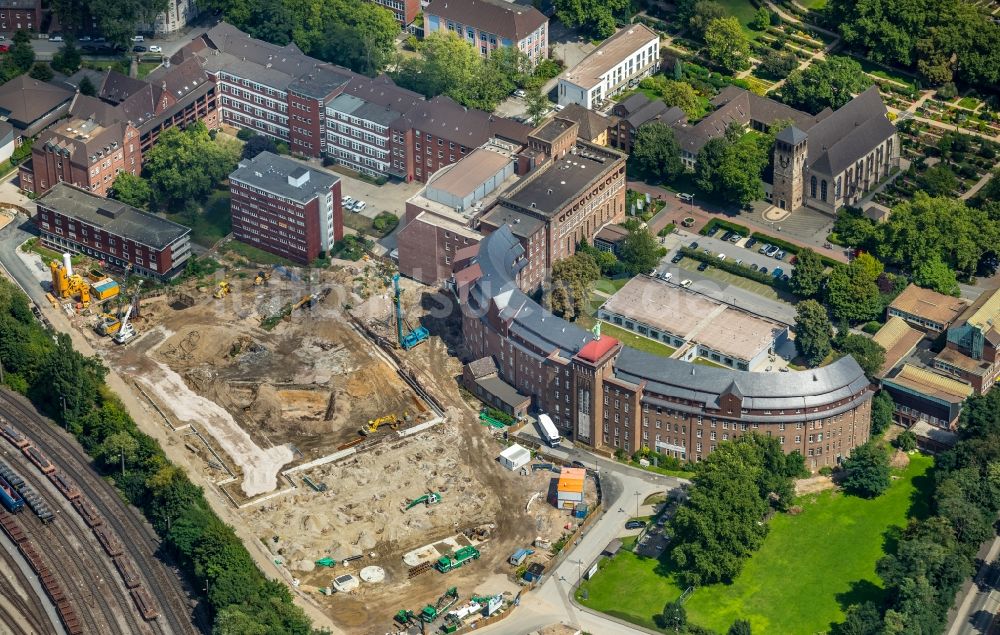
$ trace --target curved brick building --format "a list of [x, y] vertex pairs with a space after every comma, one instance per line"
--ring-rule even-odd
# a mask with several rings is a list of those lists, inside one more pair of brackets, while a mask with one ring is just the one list
[[850, 355], [819, 369], [785, 373], [758, 373], [703, 366], [657, 356], [621, 345], [615, 338], [596, 336], [544, 310], [520, 289], [517, 276], [527, 263], [522, 245], [506, 225], [481, 240], [478, 254], [456, 276], [463, 305], [463, 333], [473, 358], [492, 358], [500, 378], [531, 399], [533, 407], [548, 414], [568, 437], [599, 450], [612, 451], [619, 448], [631, 453], [645, 446], [682, 459], [697, 461], [710, 453], [718, 443], [751, 431], [779, 438], [786, 452], [800, 450], [811, 469], [835, 464], [869, 438], [871, 385], [860, 367]]

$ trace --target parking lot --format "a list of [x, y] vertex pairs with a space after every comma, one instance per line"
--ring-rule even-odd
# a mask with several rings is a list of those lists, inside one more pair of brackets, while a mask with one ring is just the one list
[[[402, 218], [405, 212], [405, 201], [422, 189], [423, 184], [419, 182], [405, 183], [391, 181], [381, 186], [376, 185], [338, 172], [341, 182], [341, 192], [343, 197], [347, 196], [365, 201], [366, 207], [360, 214], [373, 219], [381, 212], [388, 211]], [[353, 213], [345, 209], [344, 214]]]
[[[733, 262], [740, 260], [749, 267], [756, 264], [758, 268], [765, 267], [770, 274], [777, 267], [781, 268], [785, 274], [790, 275], [795, 266], [791, 264], [791, 254], [787, 255], [781, 262], [758, 251], [765, 244], [757, 242], [749, 248], [744, 247], [751, 238], [744, 237], [736, 243], [722, 241], [723, 232], [719, 231], [714, 238], [683, 232], [679, 232], [667, 237], [664, 245], [670, 250], [661, 265], [670, 264], [670, 260], [681, 246], [689, 246], [691, 242], [697, 242], [699, 250], [707, 249], [714, 255], [725, 254], [727, 261]], [[671, 238], [675, 239], [674, 244], [667, 243]]]

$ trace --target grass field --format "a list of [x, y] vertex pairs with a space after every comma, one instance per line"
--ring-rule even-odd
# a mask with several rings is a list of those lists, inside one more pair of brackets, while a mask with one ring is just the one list
[[160, 66], [160, 62], [139, 62], [137, 68], [137, 78], [142, 79], [149, 75], [152, 71]]
[[744, 30], [751, 39], [755, 40], [760, 36], [761, 32], [750, 29], [748, 25], [752, 21], [757, 10], [755, 6], [748, 0], [719, 0], [719, 3], [732, 15], [736, 16]]
[[597, 281], [594, 288], [598, 291], [611, 295], [612, 295], [628, 283], [631, 278], [627, 277], [614, 279], [608, 278], [602, 278]]
[[[769, 536], [732, 585], [715, 585], [696, 589], [685, 604], [690, 622], [724, 633], [736, 618], [750, 620], [754, 633], [786, 633], [790, 635], [824, 632], [843, 619], [843, 606], [880, 597], [882, 584], [875, 572], [875, 563], [884, 553], [889, 528], [904, 526], [909, 517], [926, 517], [932, 458], [913, 454], [909, 466], [898, 472], [890, 489], [878, 499], [866, 500], [831, 491], [805, 497], [796, 502], [804, 509], [799, 515], [779, 514], [771, 520]], [[656, 572], [659, 561], [641, 558], [623, 550], [613, 561], [604, 560], [601, 572], [580, 588], [589, 592], [589, 599], [579, 601], [589, 607], [649, 628], [655, 628], [653, 617], [683, 592], [664, 562], [665, 576]]]
[[284, 258], [259, 249], [250, 245], [240, 242], [236, 240], [232, 240], [225, 245], [224, 251], [229, 252], [244, 257], [253, 264], [264, 265], [290, 265], [295, 266], [295, 264]]
[[209, 248], [231, 232], [230, 194], [228, 190], [215, 190], [209, 196], [203, 208], [197, 216], [194, 223], [190, 224], [187, 214], [166, 214], [167, 218], [184, 225], [192, 228], [191, 238], [195, 243]]
[[616, 338], [624, 345], [657, 355], [668, 357], [674, 353], [676, 349], [646, 337], [638, 335], [632, 332], [602, 321], [601, 328], [601, 334], [610, 336]]

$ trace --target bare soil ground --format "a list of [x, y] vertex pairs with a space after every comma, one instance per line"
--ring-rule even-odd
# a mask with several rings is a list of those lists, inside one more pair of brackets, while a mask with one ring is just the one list
[[[412, 428], [437, 416], [365, 337], [351, 327], [347, 311], [390, 342], [395, 338], [393, 306], [383, 273], [370, 264], [352, 263], [321, 272], [297, 270], [300, 281], [272, 277], [269, 287], [257, 287], [231, 270], [232, 294], [220, 300], [212, 297], [217, 282], [185, 283], [179, 291], [195, 297], [195, 306], [182, 309], [173, 295], [144, 300], [137, 328], [141, 337], [120, 348], [89, 330], [93, 318], [77, 318], [77, 326], [119, 373], [130, 378], [178, 430], [175, 435], [191, 453], [191, 464], [218, 485], [229, 480], [219, 460], [236, 475], [224, 490], [238, 503], [241, 522], [297, 580], [300, 592], [310, 595], [345, 631], [363, 633], [390, 631], [392, 615], [401, 608], [417, 610], [456, 584], [462, 597], [516, 590], [507, 557], [539, 536], [555, 542], [573, 518], [547, 503], [553, 472], [522, 474], [502, 469], [495, 458], [502, 448], [459, 395], [461, 333], [457, 314], [407, 280], [404, 301], [409, 323], [427, 325], [433, 336], [417, 349], [399, 353], [404, 365], [443, 406], [445, 423], [408, 437], [383, 428], [372, 445], [348, 458], [281, 476], [288, 469], [329, 455], [360, 437], [357, 429], [376, 417], [393, 413]], [[403, 553], [459, 535], [468, 529], [482, 531], [481, 558], [445, 575], [433, 570], [410, 579]], [[334, 577], [372, 565], [383, 567], [386, 581], [347, 594], [321, 595]], [[311, 292], [320, 298], [310, 310], [296, 310], [269, 332], [260, 325]], [[406, 501], [431, 491], [443, 494], [440, 504], [403, 511]], [[338, 561], [334, 568], [317, 567], [314, 562], [328, 556]], [[304, 476], [327, 489], [318, 492], [304, 482]], [[363, 556], [345, 565], [344, 558]]]

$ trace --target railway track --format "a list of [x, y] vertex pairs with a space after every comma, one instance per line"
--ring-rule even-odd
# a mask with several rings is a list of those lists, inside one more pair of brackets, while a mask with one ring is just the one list
[[[46, 610], [46, 601], [36, 595], [31, 583], [22, 571], [20, 564], [20, 556], [10, 552], [5, 548], [0, 548], [0, 564], [25, 592], [26, 598], [5, 582], [0, 581], [0, 595], [3, 599], [0, 603], [0, 622], [15, 635], [27, 635], [53, 632], [54, 627]], [[19, 625], [23, 623], [25, 627]]]
[[[132, 559], [144, 580], [144, 587], [151, 595], [154, 603], [160, 610], [160, 618], [144, 623], [155, 633], [182, 635], [192, 635], [199, 632], [192, 624], [190, 607], [178, 573], [171, 570], [154, 555], [160, 543], [153, 529], [130, 508], [123, 505], [116, 491], [90, 467], [90, 460], [75, 440], [37, 413], [34, 408], [19, 396], [2, 391], [0, 395], [0, 413], [20, 427], [21, 431], [71, 479], [75, 481], [89, 501], [104, 519], [105, 525], [118, 536], [126, 554]], [[102, 553], [101, 557], [111, 568], [109, 575], [117, 575], [111, 560]], [[139, 620], [135, 605], [129, 599], [129, 615]], [[148, 629], [138, 629], [134, 632], [141, 632]]]

